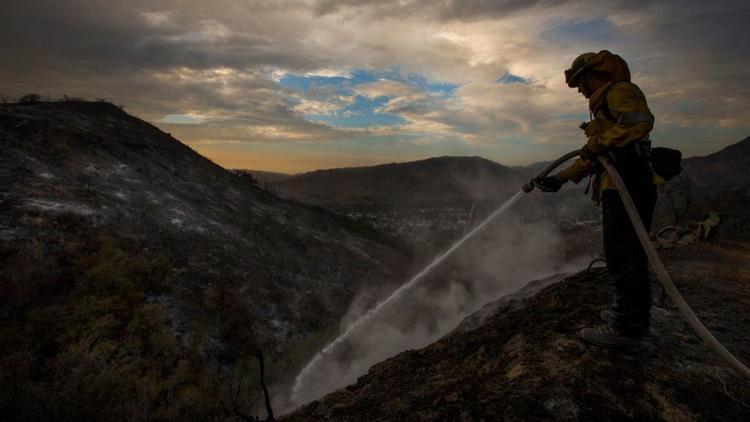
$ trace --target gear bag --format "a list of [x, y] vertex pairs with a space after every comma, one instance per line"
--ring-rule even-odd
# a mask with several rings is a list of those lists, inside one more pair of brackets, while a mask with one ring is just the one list
[[654, 172], [666, 181], [668, 181], [680, 174], [683, 169], [681, 166], [681, 151], [664, 147], [656, 147], [651, 149], [651, 161]]
[[609, 151], [608, 154], [613, 163], [637, 159], [635, 157], [642, 157], [651, 163], [651, 167], [653, 171], [664, 180], [668, 181], [680, 174], [683, 169], [681, 166], [681, 151], [674, 149], [663, 147], [651, 147], [651, 140], [645, 142], [639, 141], [635, 141], [623, 147], [617, 148]]

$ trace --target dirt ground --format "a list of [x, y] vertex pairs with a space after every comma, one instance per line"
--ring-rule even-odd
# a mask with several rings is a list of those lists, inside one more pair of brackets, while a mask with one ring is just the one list
[[[296, 421], [329, 420], [423, 420], [427, 421], [564, 420], [659, 420], [681, 421], [704, 420], [732, 421], [750, 420], [750, 381], [742, 379], [708, 350], [687, 325], [673, 305], [659, 304], [660, 286], [654, 285], [656, 304], [653, 308], [651, 334], [639, 349], [627, 350], [607, 350], [587, 345], [575, 335], [583, 327], [599, 323], [599, 311], [609, 305], [612, 293], [608, 275], [604, 269], [593, 269], [588, 273], [580, 272], [527, 298], [522, 294], [515, 300], [506, 300], [485, 309], [483, 321], [458, 330], [426, 348], [405, 352], [374, 366], [354, 384], [301, 408], [284, 420]], [[750, 312], [750, 245], [725, 241], [720, 243], [703, 243], [660, 252], [674, 281], [694, 310], [716, 337], [743, 362], [750, 363]]]

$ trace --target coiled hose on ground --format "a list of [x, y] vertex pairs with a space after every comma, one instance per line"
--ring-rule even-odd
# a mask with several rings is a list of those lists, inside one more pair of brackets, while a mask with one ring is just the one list
[[[664, 287], [670, 298], [696, 333], [710, 349], [727, 363], [739, 374], [746, 379], [750, 380], [750, 370], [720, 343], [708, 330], [686, 302], [672, 281], [657, 253], [646, 230], [629, 193], [620, 175], [604, 156], [598, 156], [597, 159], [607, 172], [614, 182], [644, 250], [659, 281]], [[566, 161], [579, 155], [579, 151], [577, 150], [566, 154], [552, 163], [535, 178], [545, 178], [550, 172]], [[521, 188], [527, 193], [534, 189], [533, 179]]]

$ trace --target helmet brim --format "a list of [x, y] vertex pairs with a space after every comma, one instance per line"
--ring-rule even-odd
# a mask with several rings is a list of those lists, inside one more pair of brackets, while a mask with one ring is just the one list
[[577, 88], [579, 85], [580, 76], [581, 76], [584, 69], [580, 69], [574, 73], [572, 69], [566, 69], [564, 72], [567, 85], [571, 88]]

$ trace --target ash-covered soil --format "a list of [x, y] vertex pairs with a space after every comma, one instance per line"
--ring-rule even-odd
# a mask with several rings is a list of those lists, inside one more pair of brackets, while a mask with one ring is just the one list
[[[27, 269], [42, 268], [41, 262], [49, 262], [53, 269], [65, 264], [64, 251], [73, 243], [92, 243], [91, 237], [104, 237], [130, 254], [167, 261], [163, 283], [168, 288], [148, 298], [168, 309], [174, 334], [184, 343], [190, 342], [190, 329], [197, 321], [208, 324], [209, 336], [219, 336], [206, 316], [200, 292], [226, 279], [258, 323], [257, 334], [283, 356], [290, 346], [340, 320], [355, 293], [363, 287], [397, 282], [404, 277], [400, 269], [411, 258], [408, 252], [371, 228], [318, 208], [283, 200], [257, 186], [252, 180], [224, 169], [189, 148], [168, 134], [106, 102], [63, 101], [1, 105], [0, 115], [0, 263], [4, 263], [0, 276], [8, 283], [23, 276]], [[43, 274], [54, 284], [54, 274]]]
[[[750, 383], [740, 378], [705, 347], [672, 306], [658, 304], [660, 287], [653, 286], [657, 305], [653, 308], [651, 334], [639, 349], [627, 351], [603, 349], [587, 345], [575, 334], [583, 327], [600, 323], [599, 311], [609, 305], [612, 293], [606, 269], [594, 269], [587, 273], [583, 271], [544, 288], [545, 281], [534, 282], [518, 294], [487, 305], [444, 338], [423, 349], [404, 352], [373, 367], [355, 383], [301, 408], [284, 420], [305, 421], [420, 420], [424, 421], [567, 420], [714, 420], [737, 421], [750, 419]], [[742, 361], [750, 363], [750, 340], [747, 336], [750, 318], [750, 247], [744, 244], [726, 242], [683, 247], [661, 253], [674, 280], [690, 305], [719, 340]]]

